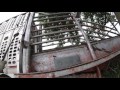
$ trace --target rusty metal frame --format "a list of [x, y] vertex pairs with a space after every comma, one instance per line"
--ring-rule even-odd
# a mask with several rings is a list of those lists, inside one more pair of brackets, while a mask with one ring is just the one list
[[[120, 38], [119, 35], [120, 35], [118, 31], [118, 33], [112, 32], [112, 30], [116, 30], [115, 26], [112, 24], [114, 27], [112, 28], [106, 26], [104, 27], [111, 29], [109, 30], [100, 30], [102, 31], [106, 31], [108, 32], [107, 34], [102, 33], [100, 32], [92, 31], [92, 33], [96, 33], [99, 35], [103, 35], [101, 36], [95, 36], [89, 35], [85, 32], [89, 30], [87, 30], [82, 28], [82, 26], [85, 26], [93, 28], [99, 29], [99, 28], [92, 26], [86, 25], [79, 23], [81, 22], [92, 23], [90, 22], [82, 21], [74, 16], [74, 14], [60, 16], [54, 17], [51, 15], [61, 14], [65, 13], [65, 12], [49, 14], [43, 15], [37, 17], [33, 17], [35, 16], [35, 12], [30, 12], [30, 17], [28, 21], [27, 28], [25, 33], [24, 42], [24, 46], [25, 47], [21, 48], [21, 52], [23, 56], [24, 57], [20, 59], [23, 59], [22, 63], [23, 65], [22, 70], [23, 68], [23, 74], [14, 74], [17, 75], [15, 76], [20, 78], [23, 77], [29, 78], [30, 77], [35, 78], [39, 77], [40, 78], [58, 77], [67, 75], [82, 71], [86, 70], [93, 67], [96, 67], [97, 73], [98, 71], [98, 76], [101, 77], [100, 71], [98, 66], [97, 65], [101, 64], [109, 60], [119, 54], [120, 54], [119, 48], [120, 49], [118, 45], [120, 44], [119, 42], [117, 46], [116, 43], [114, 40], [118, 40]], [[48, 51], [52, 53], [47, 56], [48, 54], [49, 53], [43, 52], [31, 55], [31, 46], [37, 45], [41, 45], [43, 48], [42, 43], [54, 42], [53, 41], [68, 39], [74, 38], [79, 37], [79, 40], [82, 37], [84, 41], [83, 42], [83, 43], [86, 42], [86, 44], [82, 46], [81, 44], [78, 46], [74, 46], [74, 47], [79, 48], [81, 47], [86, 49], [89, 53], [90, 54], [89, 58], [92, 60], [86, 62], [84, 61], [81, 63], [76, 64], [78, 65], [73, 66], [60, 70], [55, 69], [55, 68], [52, 70], [37, 72], [30, 72], [29, 69], [32, 68], [30, 61], [34, 62], [35, 59], [33, 59], [35, 56], [36, 55], [40, 56], [41, 55], [44, 53], [47, 57], [49, 57], [54, 54], [51, 52], [55, 50]], [[42, 36], [46, 36], [55, 34], [67, 32], [71, 32], [72, 31], [79, 31], [83, 34], [81, 35], [76, 35], [68, 37], [55, 39], [54, 40], [44, 41], [40, 40], [39, 42], [31, 42], [31, 38], [36, 38], [36, 40], [39, 38], [43, 39]], [[47, 30], [54, 28], [66, 27], [67, 26], [78, 26], [78, 29], [72, 30], [67, 30], [67, 29], [63, 31], [58, 31], [49, 33], [34, 35], [30, 34], [33, 32], [38, 33], [40, 32], [38, 31]], [[75, 23], [76, 24], [72, 24], [56, 26], [49, 27], [42, 29], [36, 29], [37, 26], [40, 26], [46, 24], [57, 22], [63, 22], [66, 21], [74, 21]], [[33, 23], [39, 20], [45, 20], [51, 18], [58, 18], [61, 17], [72, 17], [72, 20], [62, 20], [54, 21], [47, 23], [35, 24]], [[100, 45], [102, 45], [100, 42], [104, 42], [104, 40], [102, 41], [102, 39], [106, 39], [105, 41], [108, 42], [109, 42], [109, 40], [114, 43], [112, 44], [116, 46], [112, 46], [111, 44], [111, 52], [107, 47], [108, 50], [104, 50], [104, 48]], [[99, 48], [96, 47], [96, 44], [92, 43], [92, 42], [96, 41], [94, 39], [92, 40], [89, 39], [88, 36], [91, 37], [95, 38], [99, 38], [98, 42], [94, 42], [97, 43], [99, 44], [97, 44]], [[47, 15], [52, 17], [47, 18], [43, 18], [36, 20], [33, 19], [43, 17]], [[113, 37], [108, 35], [108, 34], [109, 33], [112, 33], [116, 35], [116, 36]], [[107, 55], [102, 57], [101, 54], [102, 56], [104, 53]], [[62, 51], [64, 51], [64, 49], [59, 49]], [[108, 38], [105, 38], [105, 36], [108, 36]], [[66, 12], [66, 14], [69, 13], [71, 12]], [[41, 57], [40, 59], [42, 60], [43, 58]], [[50, 37], [54, 37], [56, 36], [52, 36]], [[39, 60], [37, 61], [41, 63]], [[45, 14], [46, 13], [41, 13], [43, 14]], [[116, 49], [117, 47], [118, 49], [118, 50]], [[83, 53], [82, 50], [81, 53]], [[50, 60], [46, 61], [49, 62], [49, 61]], [[56, 52], [57, 54], [57, 49]], [[38, 12], [40, 13], [42, 12]], [[118, 21], [120, 21], [119, 19]], [[96, 25], [98, 25], [97, 23]], [[66, 33], [65, 35], [67, 35]], [[58, 36], [60, 36], [59, 34]], [[53, 45], [52, 43], [51, 45]], [[73, 49], [74, 52], [74, 48]], [[23, 49], [23, 53], [22, 51]], [[59, 53], [59, 50], [58, 51]], [[42, 66], [41, 67], [42, 69]]]
[[[35, 42], [35, 38], [37, 41], [37, 37], [38, 38], [46, 39], [42, 37], [46, 36], [53, 37], [55, 36], [51, 36], [49, 35], [57, 34], [61, 33], [75, 31], [73, 30], [64, 30], [62, 31], [58, 31], [49, 33], [34, 35], [34, 34], [30, 37], [34, 40], [31, 40], [34, 42], [31, 42], [31, 45], [37, 45], [50, 42], [53, 42], [55, 40], [47, 41], [44, 42], [44, 40], [39, 42]], [[99, 35], [99, 36], [96, 36], [90, 35], [86, 33], [87, 35], [88, 36], [92, 38], [94, 38], [92, 41], [91, 39], [90, 42], [94, 42], [96, 40], [94, 40], [96, 38], [97, 39], [103, 40], [108, 38], [112, 38], [113, 37], [107, 34], [110, 33], [111, 33], [117, 36], [120, 34], [111, 31], [116, 29], [105, 26], [107, 28], [111, 30], [101, 30], [103, 33], [105, 31], [109, 33], [106, 34], [93, 31], [92, 32]], [[60, 25], [58, 26], [54, 26], [41, 29], [32, 30], [31, 33], [38, 33], [38, 31], [47, 30], [51, 30], [49, 29], [64, 27], [68, 26], [70, 25]], [[58, 22], [70, 21], [74, 21], [72, 22], [76, 21], [72, 19], [73, 20], [60, 20], [48, 22], [48, 23], [35, 24], [31, 27], [35, 27], [46, 24]], [[81, 27], [84, 26], [93, 28], [97, 29], [101, 29], [93, 26], [82, 24], [81, 23]], [[89, 22], [87, 21], [83, 20], [79, 22], [93, 23], [91, 22]], [[57, 41], [58, 40], [66, 40], [63, 38], [54, 39]], [[51, 15], [50, 19], [52, 16], [53, 18], [54, 13], [52, 14], [48, 14]], [[95, 25], [99, 25], [102, 26], [102, 25], [94, 23]], [[76, 24], [70, 24], [71, 27], [71, 25], [75, 26], [73, 25], [78, 25]], [[71, 15], [69, 16], [73, 17], [70, 13], [68, 16]], [[82, 29], [85, 31], [87, 31], [87, 29]], [[55, 13], [56, 16], [56, 14], [59, 15], [59, 13]], [[33, 18], [38, 18], [39, 16], [35, 17]], [[41, 15], [44, 16], [49, 16], [47, 15]], [[62, 14], [64, 13], [66, 12], [62, 12]], [[78, 31], [82, 31], [80, 30], [78, 29]], [[67, 37], [70, 39], [71, 37]], [[75, 36], [72, 37], [73, 39]], [[79, 36], [82, 37], [83, 39], [83, 36]], [[101, 34], [103, 36], [100, 36]], [[61, 15], [60, 17], [62, 17]], [[65, 35], [67, 35], [66, 33]], [[61, 36], [60, 34], [59, 36]], [[50, 46], [49, 44], [48, 46]], [[68, 12], [67, 13], [68, 15]]]
[[[83, 71], [90, 68], [95, 67], [96, 67], [97, 72], [99, 77], [101, 77], [101, 74], [98, 66], [96, 65], [99, 65], [107, 61], [116, 56], [120, 54], [120, 52], [118, 49], [116, 52], [116, 48], [118, 47], [117, 45], [115, 49], [114, 45], [113, 47], [114, 47], [110, 53], [105, 56], [100, 58], [98, 54], [98, 56], [95, 55], [97, 54], [96, 50], [93, 49], [94, 44], [90, 43], [90, 42], [85, 32], [84, 31], [86, 30], [82, 29], [82, 23], [81, 26], [78, 20], [79, 19], [74, 18], [76, 17], [74, 15], [73, 18], [75, 21], [79, 29], [82, 33], [85, 39], [85, 40], [87, 43], [88, 48], [92, 57], [92, 61], [88, 61], [88, 62], [77, 65], [66, 69], [59, 70], [47, 72], [35, 72], [23, 74], [16, 74], [15, 73], [16, 77], [23, 78], [21, 77], [26, 78], [30, 78], [28, 77], [35, 78], [50, 78], [63, 76], [71, 74], [78, 72]], [[114, 40], [118, 38], [119, 38], [119, 34], [115, 33], [117, 34], [117, 37], [113, 37], [115, 38], [113, 39], [109, 36], [110, 38], [107, 40], [105, 40], [106, 42], [110, 40]], [[111, 28], [110, 29], [114, 30], [115, 29]], [[109, 34], [109, 32], [113, 33], [110, 31], [108, 31]], [[110, 27], [106, 27], [108, 28]], [[96, 33], [95, 31], [94, 33]], [[89, 34], [88, 36], [90, 36]], [[104, 34], [103, 36], [105, 36]], [[93, 37], [95, 37], [94, 35]], [[101, 40], [100, 42], [102, 42]], [[98, 43], [97, 41], [96, 43]], [[114, 41], [113, 42], [114, 44]], [[98, 45], [99, 47], [99, 44]]]
[[72, 67], [68, 69], [57, 71], [51, 72], [53, 71], [50, 72], [42, 73], [36, 72], [37, 73], [32, 72], [34, 73], [19, 74], [15, 74], [16, 77], [21, 78], [51, 78], [55, 77], [53, 78], [63, 76], [75, 73], [76, 72], [78, 72], [83, 71], [96, 66], [101, 64], [120, 54], [120, 51], [116, 51], [118, 52], [111, 53], [111, 55], [105, 57], [97, 60], [93, 61], [80, 65], [73, 67]]
[[32, 22], [33, 20], [34, 12], [30, 12], [30, 17], [28, 21], [27, 28], [25, 33], [24, 42], [23, 55], [23, 64], [22, 62], [23, 66], [23, 73], [25, 73], [29, 72], [29, 69], [30, 65], [29, 67], [30, 63], [29, 65], [30, 60], [29, 62], [30, 58], [30, 35]]

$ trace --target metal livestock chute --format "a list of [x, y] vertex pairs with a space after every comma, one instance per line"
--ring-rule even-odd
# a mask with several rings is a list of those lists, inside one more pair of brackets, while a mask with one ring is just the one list
[[[62, 12], [56, 13], [36, 12], [27, 12], [12, 18], [0, 24], [0, 58], [1, 62], [4, 61], [7, 63], [2, 64], [4, 67], [2, 72], [1, 73], [13, 78], [53, 78], [64, 77], [72, 75], [75, 75], [76, 73], [81, 73], [87, 70], [94, 68], [97, 72], [97, 76], [95, 75], [93, 76], [97, 77], [101, 77], [101, 75], [99, 65], [103, 64], [108, 61], [117, 56], [120, 54], [120, 36], [119, 38], [120, 33], [112, 23], [113, 27], [113, 28], [107, 26], [106, 25], [104, 30], [100, 29], [102, 28], [94, 27], [101, 25], [94, 23], [94, 26], [89, 25], [93, 22], [91, 22], [85, 21], [75, 16], [77, 15], [73, 12]], [[119, 23], [120, 17], [119, 13], [114, 12], [117, 18], [118, 19], [117, 24]], [[54, 26], [54, 22], [59, 24], [58, 26]], [[94, 30], [90, 30], [85, 27], [90, 27]], [[82, 77], [81, 74], [77, 75], [79, 76], [73, 76], [76, 77]], [[73, 42], [73, 40], [76, 40], [76, 43]], [[48, 22], [47, 23], [48, 20], [52, 20]], [[82, 76], [85, 77], [85, 75]]]

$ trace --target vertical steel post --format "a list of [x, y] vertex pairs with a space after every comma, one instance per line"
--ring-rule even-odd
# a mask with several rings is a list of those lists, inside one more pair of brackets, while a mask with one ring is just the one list
[[31, 28], [34, 15], [34, 12], [30, 12], [30, 16], [29, 17], [27, 26], [25, 34], [24, 41], [25, 48], [23, 48], [23, 73], [28, 73], [29, 71], [29, 67], [30, 63], [29, 65], [30, 61], [30, 42]]

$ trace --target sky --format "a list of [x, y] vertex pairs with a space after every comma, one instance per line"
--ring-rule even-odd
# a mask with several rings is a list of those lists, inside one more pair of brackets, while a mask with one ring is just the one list
[[25, 12], [0, 12], [0, 23], [1, 23], [8, 19], [18, 15], [23, 13]]

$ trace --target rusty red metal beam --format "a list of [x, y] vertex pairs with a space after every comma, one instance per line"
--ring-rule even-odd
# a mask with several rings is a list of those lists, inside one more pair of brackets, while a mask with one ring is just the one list
[[51, 72], [41, 73], [43, 72], [39, 73], [40, 72], [32, 73], [20, 74], [16, 74], [15, 73], [16, 77], [21, 78], [51, 78], [63, 76], [71, 74], [78, 72], [79, 72], [92, 68], [97, 66], [111, 59], [120, 54], [120, 50], [116, 52], [115, 52], [110, 55], [105, 57], [98, 60], [97, 60], [87, 63], [73, 67], [63, 70]]

